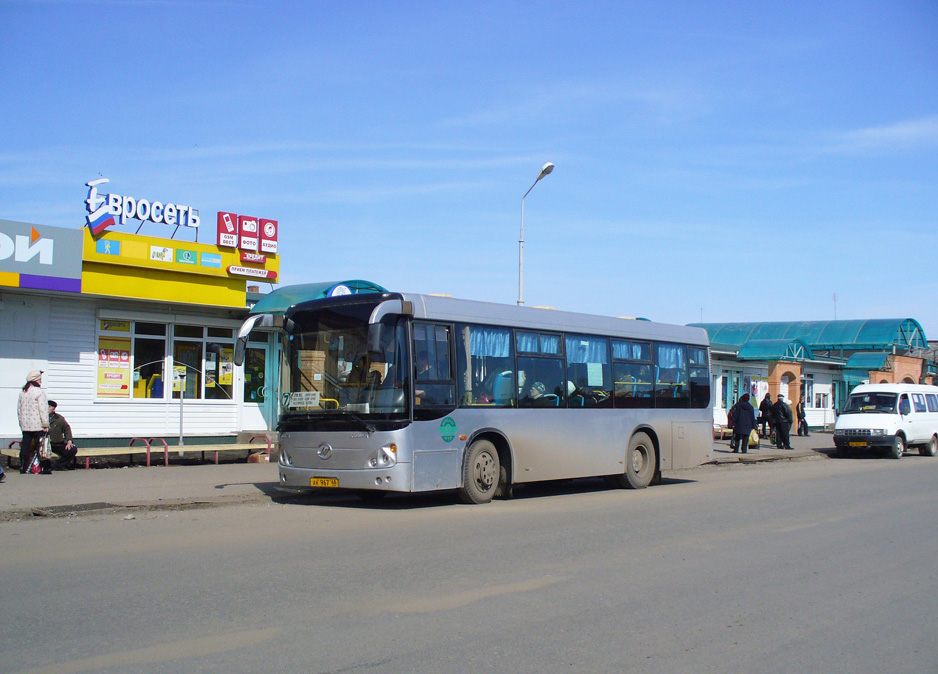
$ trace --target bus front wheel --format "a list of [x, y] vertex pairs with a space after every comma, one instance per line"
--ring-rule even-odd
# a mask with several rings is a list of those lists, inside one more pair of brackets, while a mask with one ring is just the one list
[[646, 488], [651, 483], [655, 474], [657, 462], [654, 445], [650, 437], [644, 433], [636, 433], [630, 440], [625, 460], [625, 469], [623, 475], [617, 476], [617, 483], [622, 487], [636, 489]]
[[476, 504], [482, 504], [490, 502], [495, 495], [501, 473], [498, 453], [493, 443], [487, 440], [478, 440], [470, 445], [465, 455], [463, 469], [463, 485], [459, 490], [460, 499], [465, 503]]

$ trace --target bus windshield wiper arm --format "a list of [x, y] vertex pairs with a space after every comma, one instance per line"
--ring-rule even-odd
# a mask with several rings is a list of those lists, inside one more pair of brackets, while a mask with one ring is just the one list
[[335, 412], [339, 412], [347, 416], [360, 423], [365, 430], [372, 434], [377, 433], [377, 428], [369, 422], [363, 419], [354, 412], [344, 409], [336, 409]]

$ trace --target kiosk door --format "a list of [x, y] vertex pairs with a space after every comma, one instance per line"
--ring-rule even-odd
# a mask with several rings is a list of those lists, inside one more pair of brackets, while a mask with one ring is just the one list
[[242, 416], [242, 430], [268, 430], [272, 427], [271, 423], [272, 419], [270, 408], [271, 391], [268, 383], [267, 364], [267, 359], [268, 350], [266, 345], [247, 345], [245, 353]]

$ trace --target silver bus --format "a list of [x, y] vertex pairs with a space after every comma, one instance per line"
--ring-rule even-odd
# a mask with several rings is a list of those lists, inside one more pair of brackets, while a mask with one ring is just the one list
[[487, 503], [495, 496], [509, 497], [515, 484], [603, 475], [624, 488], [642, 488], [660, 481], [662, 470], [693, 467], [707, 461], [712, 449], [712, 411], [708, 335], [703, 329], [435, 296], [388, 292], [368, 292], [329, 297], [304, 297], [301, 287], [283, 287], [260, 299], [239, 334], [236, 362], [252, 329], [264, 326], [282, 331], [279, 479], [282, 486], [352, 490], [367, 499], [391, 492], [419, 492], [455, 489], [465, 503]]

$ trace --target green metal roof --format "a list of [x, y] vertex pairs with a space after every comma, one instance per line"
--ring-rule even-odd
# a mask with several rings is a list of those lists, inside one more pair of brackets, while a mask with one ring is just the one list
[[859, 370], [843, 369], [843, 377], [848, 387], [852, 388], [868, 380], [869, 375], [867, 370]]
[[889, 354], [881, 352], [858, 352], [851, 355], [847, 361], [845, 367], [849, 369], [867, 371], [880, 371], [884, 370], [888, 362]]
[[798, 361], [813, 360], [814, 356], [809, 346], [799, 339], [792, 340], [782, 339], [767, 339], [765, 340], [750, 340], [740, 347], [737, 356], [738, 360], [793, 360]]
[[287, 286], [276, 289], [258, 301], [250, 310], [250, 314], [283, 314], [291, 307], [303, 302], [339, 295], [388, 292], [385, 288], [371, 282], [362, 280], [347, 280], [349, 281], [325, 282]]
[[915, 348], [928, 348], [927, 341], [923, 328], [914, 318], [899, 319], [880, 319], [825, 321], [733, 323], [695, 323], [689, 325], [707, 330], [711, 343], [729, 344], [740, 347], [753, 340], [799, 340], [814, 350], [840, 349], [855, 350], [890, 349], [894, 346], [904, 349]]

